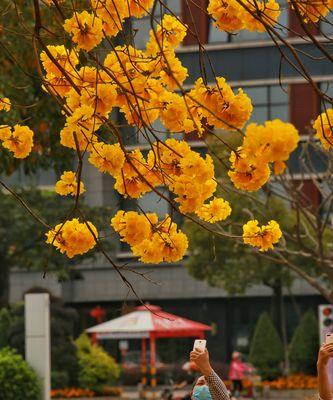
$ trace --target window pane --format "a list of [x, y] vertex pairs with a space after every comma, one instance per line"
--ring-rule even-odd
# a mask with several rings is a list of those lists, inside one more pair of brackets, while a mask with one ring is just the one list
[[164, 2], [171, 11], [176, 15], [180, 15], [181, 11], [181, 0], [164, 0]]
[[289, 120], [289, 109], [288, 104], [284, 104], [286, 105], [272, 105], [270, 110], [271, 112], [270, 119], [276, 119], [276, 118], [280, 119], [285, 122], [288, 122]]
[[320, 31], [325, 35], [332, 35], [333, 33], [333, 13], [331, 12], [330, 11], [324, 19], [324, 21], [321, 21], [320, 26]]
[[230, 36], [231, 42], [236, 42], [255, 41], [265, 40], [269, 39], [269, 35], [265, 32], [260, 33], [256, 32], [251, 32], [246, 30], [242, 30], [235, 34], [231, 34]]
[[151, 132], [147, 129], [144, 133], [140, 133], [139, 136], [139, 144], [147, 144], [151, 142], [155, 142], [156, 141], [156, 137], [160, 139], [160, 140], [164, 140], [166, 139], [168, 135], [166, 129], [161, 123], [158, 118], [158, 120], [153, 123], [152, 126], [153, 133]]
[[[161, 198], [154, 192], [149, 192], [138, 199], [138, 204], [142, 209], [144, 212], [149, 213], [156, 213], [159, 217], [160, 218], [164, 218], [165, 214], [169, 213], [169, 203], [165, 200]], [[164, 189], [162, 188], [157, 189], [164, 194], [166, 196], [168, 196], [168, 192]]]
[[[285, 86], [283, 91], [280, 86], [271, 86], [270, 89], [270, 102], [274, 104], [277, 103], [287, 103], [288, 101], [288, 88], [286, 87]], [[284, 91], [285, 89], [286, 91], [286, 92]]]
[[243, 88], [245, 93], [251, 98], [253, 104], [259, 104], [263, 105], [267, 103], [268, 99], [267, 93], [268, 95], [267, 87], [265, 86], [258, 86], [256, 87], [245, 87]]
[[228, 42], [228, 33], [222, 31], [214, 25], [213, 20], [210, 21], [209, 30], [209, 35], [208, 42], [211, 43], [215, 43]]
[[253, 112], [249, 122], [251, 122], [262, 123], [268, 119], [268, 106], [266, 105], [264, 106], [254, 106]]
[[146, 46], [146, 44], [149, 39], [149, 32], [151, 27], [150, 22], [150, 18], [143, 18], [141, 19], [133, 19], [132, 24], [132, 28], [133, 40], [136, 48], [140, 49], [144, 49]]

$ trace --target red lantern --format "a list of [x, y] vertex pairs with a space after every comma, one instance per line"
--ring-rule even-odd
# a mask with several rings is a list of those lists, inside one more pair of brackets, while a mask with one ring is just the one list
[[102, 323], [105, 319], [106, 313], [105, 309], [104, 309], [99, 306], [97, 306], [90, 311], [90, 316], [94, 318], [97, 322], [98, 323]]

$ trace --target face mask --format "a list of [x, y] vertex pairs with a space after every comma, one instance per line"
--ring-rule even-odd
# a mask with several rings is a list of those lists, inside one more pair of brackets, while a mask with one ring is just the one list
[[199, 386], [195, 387], [193, 391], [192, 398], [194, 400], [212, 400], [212, 399], [208, 386], [204, 385], [203, 386]]

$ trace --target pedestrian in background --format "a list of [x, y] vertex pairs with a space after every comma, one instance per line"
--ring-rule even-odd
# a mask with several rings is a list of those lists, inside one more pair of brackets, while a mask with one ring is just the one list
[[317, 363], [318, 379], [318, 383], [319, 395], [321, 400], [333, 400], [332, 389], [330, 382], [330, 378], [328, 374], [328, 366], [329, 360], [333, 358], [333, 344], [331, 343], [329, 344], [323, 344], [319, 351]]
[[242, 382], [245, 378], [246, 373], [252, 372], [252, 368], [248, 365], [242, 361], [240, 352], [233, 352], [232, 354], [232, 358], [229, 370], [229, 380], [231, 381], [232, 385], [232, 395], [235, 397], [239, 397], [243, 389], [243, 384]]

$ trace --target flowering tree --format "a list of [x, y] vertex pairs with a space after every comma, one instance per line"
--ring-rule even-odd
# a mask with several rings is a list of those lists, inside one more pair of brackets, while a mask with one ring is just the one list
[[[119, 210], [111, 219], [110, 225], [131, 248], [133, 254], [145, 263], [175, 262], [183, 259], [188, 247], [188, 239], [173, 220], [176, 212], [222, 237], [232, 237], [262, 253], [264, 257], [286, 266], [304, 278], [329, 300], [333, 302], [333, 293], [308, 272], [295, 264], [288, 255], [296, 252], [312, 261], [333, 282], [331, 252], [323, 244], [323, 237], [327, 235], [329, 211], [326, 206], [332, 204], [330, 191], [325, 197], [325, 215], [304, 205], [301, 192], [296, 190], [294, 181], [290, 180], [286, 162], [299, 144], [300, 134], [292, 124], [277, 119], [260, 124], [248, 124], [253, 108], [250, 97], [241, 89], [234, 91], [225, 79], [217, 74], [212, 84], [208, 84], [203, 72], [189, 91], [184, 86], [188, 73], [175, 52], [187, 34], [196, 36], [196, 31], [189, 28], [171, 11], [163, 0], [97, 0], [85, 1], [35, 0], [30, 3], [34, 13], [34, 29], [26, 27], [26, 33], [32, 40], [40, 84], [53, 100], [65, 121], [59, 133], [60, 144], [72, 150], [77, 160], [76, 171], [64, 171], [55, 188], [57, 194], [73, 196], [73, 211], [46, 232], [47, 243], [71, 258], [89, 251], [96, 246], [119, 273], [126, 284], [133, 288], [121, 269], [105, 250], [93, 221], [88, 221], [81, 207], [80, 195], [86, 190], [81, 178], [85, 159], [99, 171], [114, 177], [114, 189], [124, 197], [136, 199], [149, 192], [154, 192], [171, 205], [172, 213], [161, 219], [153, 213]], [[210, 0], [206, 11], [214, 19], [219, 29], [228, 32], [244, 30], [260, 32], [267, 31], [278, 48], [283, 42], [293, 57], [281, 50], [281, 56], [307, 80], [311, 83], [323, 102], [332, 103], [332, 99], [319, 89], [305, 69], [298, 53], [280, 34], [280, 5], [274, 0], [264, 2], [253, 0]], [[218, 186], [232, 189], [240, 196], [250, 196], [255, 191], [275, 192], [286, 199], [297, 211], [295, 230], [284, 238], [278, 221], [266, 219], [264, 214], [256, 215], [254, 208], [248, 220], [244, 219], [241, 230], [233, 231], [232, 204], [216, 195]], [[20, 120], [13, 124], [2, 125], [0, 129], [1, 144], [17, 159], [27, 158], [33, 148], [34, 132]], [[307, 34], [325, 57], [331, 57], [325, 46], [312, 35], [306, 24], [315, 24], [327, 15], [331, 4], [324, 1], [301, 3], [290, 0], [290, 4]], [[163, 132], [187, 135], [194, 132], [203, 139], [214, 133], [228, 155], [227, 160], [208, 154], [204, 157], [190, 147], [187, 141], [174, 138], [162, 139]], [[128, 125], [134, 128], [137, 136], [145, 139], [149, 147], [146, 155], [138, 148], [129, 151], [125, 145], [121, 126], [113, 117], [113, 111], [120, 111]], [[331, 110], [318, 116], [312, 128], [324, 149], [318, 149], [328, 160], [332, 134], [330, 122]], [[149, 15], [151, 23], [150, 36], [143, 51], [134, 45], [131, 21]], [[231, 131], [240, 141], [239, 146], [231, 146], [217, 130]], [[215, 167], [220, 160], [227, 169], [227, 178], [222, 182], [215, 177]], [[2, 113], [12, 113], [11, 101], [5, 93], [1, 101]], [[45, 13], [51, 14], [52, 26], [48, 25]], [[313, 170], [313, 179], [319, 185], [317, 170]], [[156, 129], [156, 120], [161, 122], [164, 130]], [[204, 46], [198, 40], [200, 51], [205, 52]], [[172, 195], [172, 200], [164, 194], [167, 189]], [[274, 252], [265, 253], [276, 245]], [[315, 246], [307, 244], [309, 240], [315, 242]]]

